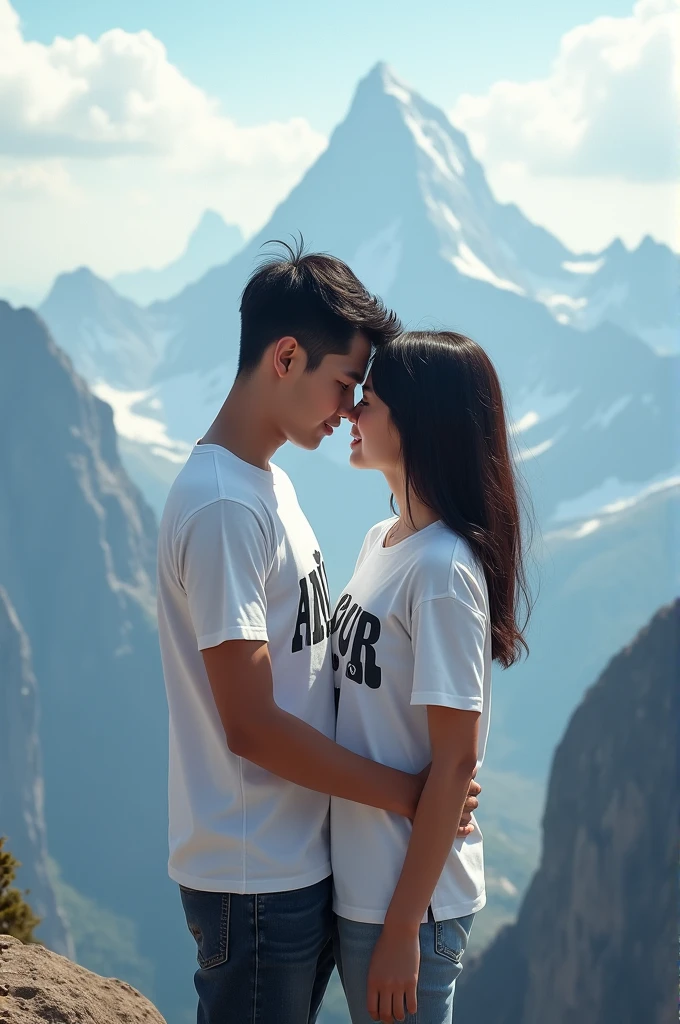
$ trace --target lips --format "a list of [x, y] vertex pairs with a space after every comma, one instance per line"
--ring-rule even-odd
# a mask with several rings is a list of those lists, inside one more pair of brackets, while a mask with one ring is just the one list
[[350, 443], [350, 447], [353, 448], [357, 446], [362, 440], [360, 436], [355, 434], [352, 431], [351, 436], [352, 439]]

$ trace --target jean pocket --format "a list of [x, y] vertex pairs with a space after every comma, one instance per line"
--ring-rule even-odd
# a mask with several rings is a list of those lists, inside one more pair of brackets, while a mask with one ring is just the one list
[[459, 964], [466, 949], [470, 932], [474, 918], [474, 914], [461, 918], [435, 922], [435, 952], [457, 964]]
[[202, 970], [226, 963], [228, 956], [230, 911], [231, 907], [231, 894], [201, 891], [188, 888], [180, 885], [180, 893], [188, 928], [196, 941], [198, 962]]

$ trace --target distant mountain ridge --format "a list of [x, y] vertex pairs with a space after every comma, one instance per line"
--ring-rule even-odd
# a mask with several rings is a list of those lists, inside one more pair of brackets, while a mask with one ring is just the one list
[[676, 749], [680, 660], [680, 601], [660, 611], [629, 647], [616, 656], [576, 710], [555, 755], [544, 817], [544, 847], [541, 865], [527, 893], [516, 923], [503, 930], [489, 949], [463, 971], [456, 993], [456, 1020], [463, 1024], [671, 1024], [677, 1020], [677, 891], [678, 799]]
[[680, 324], [679, 311], [680, 257], [666, 246], [646, 236], [635, 250], [630, 251], [617, 239], [601, 252], [562, 264], [574, 277], [567, 296], [551, 296], [551, 310], [559, 321], [586, 330], [606, 320], [643, 339], [653, 350], [666, 354], [680, 352]]
[[561, 244], [511, 206], [497, 204], [465, 138], [440, 111], [402, 84], [385, 66], [378, 66], [360, 84], [346, 120], [334, 131], [328, 147], [264, 227], [230, 263], [211, 272], [170, 302], [154, 304], [149, 310], [169, 323], [172, 334], [153, 376], [153, 391], [170, 436], [190, 440], [198, 436], [223, 399], [235, 369], [238, 333], [238, 297], [264, 242], [301, 231], [311, 248], [329, 251], [347, 260], [363, 281], [397, 309], [407, 326], [446, 325], [469, 334], [485, 346], [499, 369], [542, 522], [556, 512], [558, 505], [599, 487], [608, 476], [642, 484], [678, 464], [670, 426], [674, 410], [673, 375], [678, 373], [678, 359], [664, 360], [637, 338], [606, 322], [585, 333], [558, 323], [548, 307], [546, 290], [563, 291], [570, 254]]
[[70, 357], [77, 371], [92, 385], [101, 382], [125, 391], [140, 391], [148, 384], [161, 357], [169, 332], [162, 319], [149, 314], [132, 301], [117, 294], [112, 287], [84, 266], [75, 271], [58, 277], [49, 294], [38, 310], [61, 349]]
[[182, 291], [184, 287], [196, 281], [212, 268], [228, 261], [244, 244], [243, 234], [236, 225], [226, 223], [220, 214], [212, 210], [206, 210], [190, 236], [184, 252], [174, 261], [159, 269], [142, 269], [137, 271], [120, 273], [112, 278], [110, 283], [118, 293], [144, 306], [156, 301], [168, 299]]
[[[552, 539], [540, 556], [543, 592], [552, 596], [536, 610], [534, 655], [499, 692], [495, 705], [497, 742], [490, 748], [498, 769], [544, 773], [549, 755], [574, 701], [610, 655], [662, 603], [672, 598], [677, 582], [663, 553], [664, 536], [656, 526], [677, 515], [676, 490], [664, 490], [626, 515], [601, 514], [606, 507], [643, 495], [679, 475], [676, 382], [680, 365], [678, 356], [660, 356], [639, 338], [606, 321], [587, 331], [558, 322], [558, 306], [549, 302], [591, 280], [579, 264], [597, 259], [575, 255], [513, 206], [497, 203], [465, 138], [441, 112], [380, 64], [360, 83], [346, 119], [334, 131], [328, 147], [262, 229], [227, 265], [215, 268], [176, 297], [140, 312], [164, 332], [164, 345], [147, 384], [128, 391], [109, 384], [103, 393], [114, 409], [126, 466], [158, 510], [176, 469], [224, 400], [237, 366], [239, 295], [266, 242], [302, 231], [309, 248], [330, 251], [347, 260], [361, 278], [399, 312], [408, 327], [449, 326], [480, 340], [497, 364], [506, 392], [518, 460], [528, 481], [541, 528], [552, 535], [564, 528], [570, 537]], [[357, 474], [346, 465], [346, 435], [341, 430], [315, 453], [303, 453], [287, 444], [275, 460], [292, 473], [300, 498], [323, 544], [333, 592], [344, 585], [366, 530], [388, 512], [383, 481], [373, 474]], [[515, 686], [530, 701], [548, 705], [549, 728], [535, 728], [512, 747], [521, 702], [513, 698]], [[567, 607], [585, 631], [584, 645], [571, 645], [556, 668], [544, 636], [559, 643]], [[630, 265], [628, 250], [614, 244], [601, 268]], [[610, 538], [625, 535], [629, 559], [617, 559]], [[611, 603], [618, 608], [601, 629], [593, 627]], [[559, 549], [560, 579], [553, 575], [552, 561], [555, 544]], [[554, 679], [555, 699], [551, 702], [545, 679]], [[648, 246], [642, 246], [634, 259], [646, 261]], [[589, 591], [599, 594], [597, 608], [590, 603]], [[649, 567], [661, 562], [662, 572], [653, 575]], [[590, 563], [601, 568], [591, 581]]]

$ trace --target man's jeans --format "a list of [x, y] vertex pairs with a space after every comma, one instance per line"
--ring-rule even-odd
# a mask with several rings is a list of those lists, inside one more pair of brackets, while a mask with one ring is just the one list
[[[453, 1018], [453, 998], [456, 979], [462, 970], [462, 960], [475, 915], [435, 923], [430, 910], [427, 923], [420, 926], [420, 942], [421, 958], [417, 992], [418, 1009], [415, 1015], [406, 1014], [405, 1021], [409, 1024], [450, 1024]], [[352, 1024], [374, 1024], [367, 1010], [367, 989], [368, 973], [373, 950], [382, 930], [382, 925], [356, 922], [337, 917], [336, 954], [338, 968], [349, 1007]]]
[[330, 877], [310, 887], [284, 892], [250, 895], [198, 891], [180, 886], [181, 898], [188, 926], [197, 943], [199, 968], [194, 975], [199, 1000], [197, 1024], [312, 1024], [316, 1020], [334, 963], [332, 944], [332, 885]]

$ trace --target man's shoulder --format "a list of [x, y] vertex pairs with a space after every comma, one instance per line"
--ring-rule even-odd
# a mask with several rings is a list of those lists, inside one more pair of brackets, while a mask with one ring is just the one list
[[266, 503], [259, 489], [237, 472], [230, 471], [230, 467], [221, 464], [210, 451], [194, 450], [171, 486], [165, 505], [161, 526], [175, 536], [191, 521], [202, 513], [217, 515], [240, 517], [243, 509], [261, 519], [266, 509]]

